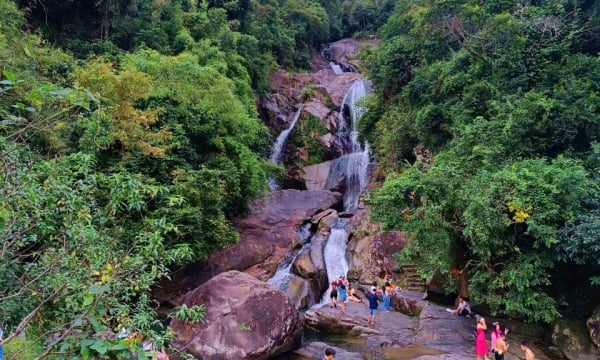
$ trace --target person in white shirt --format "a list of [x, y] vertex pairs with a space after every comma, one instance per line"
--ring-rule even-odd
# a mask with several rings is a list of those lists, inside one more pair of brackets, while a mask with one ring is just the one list
[[452, 311], [452, 313], [461, 316], [470, 317], [471, 313], [471, 310], [469, 305], [466, 300], [462, 297], [458, 297], [459, 303], [456, 309]]

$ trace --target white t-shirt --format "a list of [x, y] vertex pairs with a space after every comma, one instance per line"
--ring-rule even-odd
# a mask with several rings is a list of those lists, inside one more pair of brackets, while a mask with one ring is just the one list
[[461, 309], [465, 309], [469, 312], [467, 313], [471, 313], [471, 310], [469, 305], [464, 299], [463, 301], [459, 303], [459, 308]]

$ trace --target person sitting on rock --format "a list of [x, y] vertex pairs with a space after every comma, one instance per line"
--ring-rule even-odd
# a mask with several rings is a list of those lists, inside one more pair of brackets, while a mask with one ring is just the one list
[[355, 293], [355, 290], [353, 286], [349, 284], [348, 289], [348, 299], [351, 301], [359, 303], [363, 303], [363, 299]]
[[470, 317], [471, 313], [471, 310], [469, 305], [466, 300], [462, 297], [458, 297], [459, 303], [456, 309], [451, 312], [456, 315], [461, 316]]

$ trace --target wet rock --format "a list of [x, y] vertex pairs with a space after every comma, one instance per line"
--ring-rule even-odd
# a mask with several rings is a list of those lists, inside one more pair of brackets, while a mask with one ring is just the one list
[[294, 111], [293, 105], [290, 102], [286, 97], [278, 93], [269, 94], [266, 98], [262, 99], [259, 105], [259, 110], [261, 113], [262, 117], [270, 128], [274, 130], [278, 133], [289, 127], [290, 116]]
[[292, 265], [292, 271], [302, 277], [307, 278], [317, 278], [318, 274], [322, 269], [318, 269], [315, 265], [311, 256], [311, 251], [304, 251], [298, 255], [294, 261]]
[[600, 305], [594, 311], [591, 316], [586, 323], [592, 342], [594, 343], [596, 347], [600, 348]]
[[209, 359], [264, 359], [273, 357], [291, 349], [300, 343], [303, 321], [290, 298], [282, 292], [246, 274], [236, 271], [230, 271], [216, 276], [185, 296], [184, 303], [189, 306], [201, 304], [207, 308], [205, 321], [201, 324], [194, 325], [175, 319], [170, 323], [176, 339], [171, 343], [175, 348], [192, 354], [198, 358]]
[[306, 279], [296, 275], [292, 275], [290, 279], [286, 293], [292, 300], [294, 303], [296, 308], [300, 310], [308, 307], [315, 300], [310, 298], [310, 286], [306, 280]]
[[472, 360], [473, 356], [462, 355], [458, 354], [442, 354], [440, 355], [425, 355], [419, 356], [414, 358], [414, 360]]
[[[314, 224], [319, 224], [323, 219], [328, 218], [333, 218], [337, 219], [337, 211], [334, 209], [329, 209], [324, 211], [313, 216], [310, 221]], [[324, 222], [326, 223], [331, 222], [328, 220]], [[332, 225], [328, 225], [329, 227]]]
[[[335, 118], [334, 111], [327, 106], [326, 102], [331, 100], [326, 99], [321, 96], [318, 96], [313, 98], [309, 101], [304, 104], [304, 110], [308, 113], [312, 115], [321, 120], [327, 119], [332, 116]], [[324, 121], [323, 124], [330, 130], [336, 128], [328, 121]]]
[[332, 161], [328, 161], [320, 163], [307, 166], [302, 168], [303, 172], [303, 178], [306, 188], [310, 190], [324, 190], [329, 176]]
[[365, 358], [360, 354], [346, 351], [346, 350], [336, 347], [320, 342], [312, 342], [307, 344], [301, 348], [295, 351], [294, 354], [302, 359], [309, 359], [311, 360], [316, 359], [323, 355], [327, 347], [336, 350], [336, 358], [340, 359], [349, 360], [362, 360]]

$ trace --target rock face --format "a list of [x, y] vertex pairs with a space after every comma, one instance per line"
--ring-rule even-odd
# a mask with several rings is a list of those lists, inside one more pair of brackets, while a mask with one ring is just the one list
[[177, 349], [188, 352], [201, 359], [268, 359], [287, 351], [300, 344], [303, 321], [290, 298], [285, 294], [250, 276], [236, 271], [230, 271], [216, 276], [198, 288], [186, 295], [184, 303], [189, 306], [203, 304], [206, 308], [206, 317], [204, 323], [193, 325], [175, 319], [171, 324], [176, 340], [171, 343]]
[[396, 271], [397, 265], [393, 255], [401, 251], [406, 244], [406, 239], [403, 233], [398, 231], [384, 232], [380, 232], [371, 236], [361, 236], [361, 228], [353, 232], [357, 235], [352, 238], [348, 247], [348, 256], [350, 260], [348, 278], [355, 280], [363, 284], [367, 284], [386, 273], [390, 273]]
[[303, 177], [305, 185], [308, 190], [324, 190], [329, 176], [332, 161], [328, 161], [320, 163], [303, 167]]
[[600, 305], [594, 311], [591, 317], [587, 320], [586, 324], [591, 338], [596, 347], [600, 348]]
[[[189, 265], [175, 273], [170, 283], [164, 286], [165, 292], [174, 293], [185, 293], [199, 286], [214, 276], [223, 272], [231, 270], [244, 271], [261, 280], [265, 281], [273, 275], [280, 263], [292, 248], [299, 246], [301, 242], [297, 230], [301, 225], [310, 220], [313, 215], [330, 208], [341, 202], [341, 194], [328, 191], [314, 191], [280, 190], [272, 193], [266, 198], [252, 204], [251, 213], [247, 218], [234, 220], [234, 226], [240, 231], [240, 239], [238, 243], [227, 248], [214, 252], [203, 262]], [[157, 296], [161, 298], [159, 290]]]

